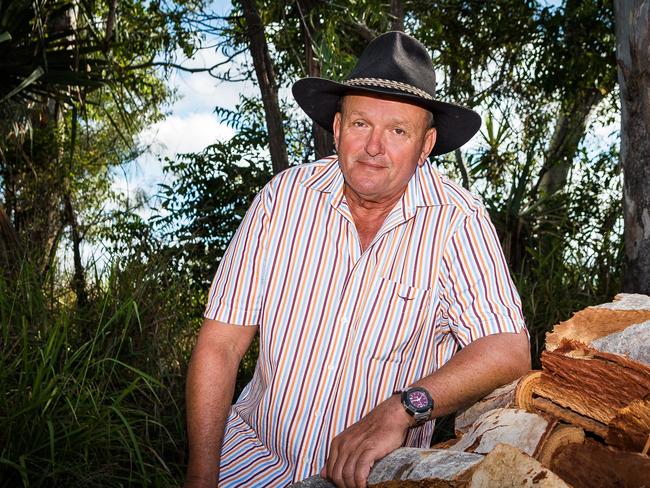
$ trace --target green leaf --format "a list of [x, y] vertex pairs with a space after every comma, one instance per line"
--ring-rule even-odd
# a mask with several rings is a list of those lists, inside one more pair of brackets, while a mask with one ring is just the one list
[[0, 100], [0, 104], [3, 103], [10, 98], [38, 80], [45, 73], [42, 67], [39, 66], [24, 80], [15, 88], [11, 91], [4, 97]]

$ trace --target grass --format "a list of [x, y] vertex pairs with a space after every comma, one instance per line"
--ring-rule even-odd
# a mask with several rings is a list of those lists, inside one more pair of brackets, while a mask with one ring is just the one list
[[177, 486], [182, 476], [184, 442], [183, 411], [177, 402], [182, 401], [182, 370], [170, 371], [173, 360], [151, 361], [152, 355], [170, 347], [152, 334], [152, 323], [145, 324], [137, 293], [125, 297], [110, 288], [96, 295], [93, 309], [81, 311], [70, 305], [53, 304], [52, 296], [45, 296], [33, 274], [24, 269], [13, 284], [0, 279], [0, 312], [2, 340], [0, 377], [0, 486]]

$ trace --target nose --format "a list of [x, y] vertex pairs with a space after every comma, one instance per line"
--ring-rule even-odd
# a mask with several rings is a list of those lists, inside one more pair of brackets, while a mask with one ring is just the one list
[[369, 156], [374, 157], [378, 155], [383, 154], [384, 150], [381, 131], [377, 128], [373, 128], [370, 133], [366, 142], [365, 150]]

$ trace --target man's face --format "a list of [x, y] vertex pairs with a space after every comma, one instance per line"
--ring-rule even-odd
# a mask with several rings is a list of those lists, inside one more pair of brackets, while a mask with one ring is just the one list
[[333, 129], [335, 141], [338, 148], [339, 161], [348, 191], [354, 192], [355, 196], [366, 202], [380, 203], [392, 201], [403, 193], [418, 164], [423, 164], [435, 143], [435, 129], [429, 128], [430, 114], [420, 107], [392, 99], [361, 95], [349, 95], [344, 98], [342, 112], [335, 115]]

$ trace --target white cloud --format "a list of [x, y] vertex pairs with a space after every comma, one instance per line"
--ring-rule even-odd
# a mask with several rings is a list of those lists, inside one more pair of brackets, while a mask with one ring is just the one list
[[172, 115], [152, 126], [139, 135], [142, 144], [149, 145], [153, 154], [157, 156], [172, 156], [178, 153], [198, 152], [218, 140], [225, 140], [233, 136], [233, 130], [220, 122], [214, 113], [196, 112], [185, 115]]
[[198, 112], [185, 115], [172, 115], [152, 126], [141, 133], [138, 140], [142, 146], [148, 146], [149, 150], [133, 163], [123, 167], [121, 172], [116, 174], [114, 189], [130, 196], [143, 189], [147, 194], [154, 194], [159, 184], [164, 182], [164, 176], [160, 159], [167, 157], [171, 158], [180, 153], [200, 152], [206, 147], [214, 143], [218, 140], [227, 140], [233, 135], [234, 131], [226, 125], [220, 123], [215, 114]]

